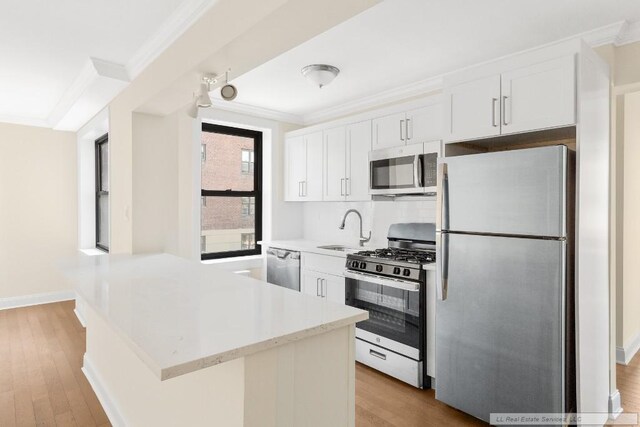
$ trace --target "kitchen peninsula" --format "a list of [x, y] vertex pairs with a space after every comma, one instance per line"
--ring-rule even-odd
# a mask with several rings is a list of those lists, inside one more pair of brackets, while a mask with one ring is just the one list
[[141, 426], [207, 425], [242, 426], [355, 425], [355, 397], [354, 324], [369, 317], [365, 311], [315, 298], [206, 265], [165, 254], [156, 255], [87, 257], [65, 268], [67, 275], [75, 284], [86, 324], [87, 343], [83, 369], [114, 425]]

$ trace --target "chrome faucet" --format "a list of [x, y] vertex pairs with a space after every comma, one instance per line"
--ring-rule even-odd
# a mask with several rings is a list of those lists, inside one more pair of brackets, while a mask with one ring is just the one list
[[341, 223], [339, 226], [339, 230], [344, 230], [345, 226], [345, 222], [348, 215], [353, 212], [357, 215], [360, 221], [360, 232], [359, 243], [361, 247], [365, 245], [363, 244], [367, 242], [370, 240], [371, 236], [371, 231], [369, 231], [369, 235], [365, 238], [363, 235], [363, 222], [361, 214], [355, 209], [350, 209], [345, 212], [345, 213]]

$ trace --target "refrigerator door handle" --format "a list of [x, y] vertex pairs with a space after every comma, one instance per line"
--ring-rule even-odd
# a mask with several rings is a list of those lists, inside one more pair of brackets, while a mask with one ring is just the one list
[[448, 243], [449, 237], [447, 232], [443, 233], [437, 230], [436, 235], [436, 287], [437, 299], [443, 301], [447, 299], [448, 289]]
[[448, 224], [446, 225], [444, 221], [448, 215], [447, 208], [447, 197], [445, 193], [447, 187], [446, 182], [448, 178], [448, 168], [447, 163], [440, 163], [438, 166], [438, 172], [436, 192], [436, 231], [441, 231], [447, 228]]

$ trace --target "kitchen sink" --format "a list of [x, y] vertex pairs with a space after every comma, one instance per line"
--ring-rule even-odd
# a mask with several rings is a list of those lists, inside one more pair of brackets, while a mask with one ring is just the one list
[[357, 249], [356, 249], [342, 245], [326, 245], [322, 246], [318, 246], [319, 249], [331, 250], [344, 252], [349, 251], [357, 251]]

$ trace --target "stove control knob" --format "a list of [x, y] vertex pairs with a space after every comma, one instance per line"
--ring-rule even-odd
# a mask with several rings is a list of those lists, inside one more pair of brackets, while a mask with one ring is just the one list
[[362, 269], [366, 269], [366, 264], [365, 262], [361, 262], [359, 266]]
[[381, 265], [376, 265], [376, 271], [378, 272], [382, 272], [383, 268], [383, 266]]
[[352, 264], [351, 262], [352, 267], [357, 268], [359, 264], [358, 261], [352, 261]]
[[410, 276], [411, 274], [411, 270], [409, 269], [404, 269], [403, 274], [405, 276]]
[[395, 267], [393, 271], [393, 274], [399, 275], [401, 272], [400, 268], [399, 267]]

